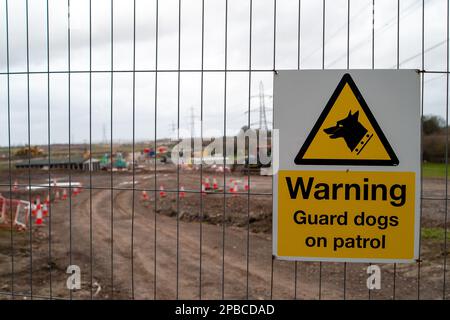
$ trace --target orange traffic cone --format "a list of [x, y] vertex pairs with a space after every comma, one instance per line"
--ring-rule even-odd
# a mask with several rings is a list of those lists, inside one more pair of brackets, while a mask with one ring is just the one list
[[248, 183], [245, 183], [244, 188], [245, 191], [249, 191], [249, 187]]
[[77, 187], [75, 187], [72, 192], [73, 196], [75, 196], [79, 194], [79, 188]]
[[217, 190], [218, 189], [218, 185], [216, 177], [214, 177], [213, 180], [213, 190]]
[[34, 208], [32, 210], [32, 215], [36, 216], [41, 209], [40, 196], [37, 196], [34, 202], [35, 204], [34, 203]]
[[48, 194], [44, 203], [47, 205], [50, 203], [50, 195]]
[[234, 182], [233, 192], [232, 192], [234, 196], [236, 196], [238, 192], [238, 186], [237, 182]]
[[147, 192], [144, 190], [141, 192], [141, 201], [145, 201], [149, 199]]
[[43, 220], [43, 216], [42, 211], [40, 208], [39, 210], [37, 210], [36, 220], [35, 221], [36, 225], [42, 225]]
[[164, 188], [161, 184], [160, 189], [160, 193], [159, 191], [160, 197], [164, 198], [165, 196], [166, 198], [166, 191], [165, 193]]
[[230, 182], [229, 192], [232, 193], [234, 193], [234, 186], [230, 184], [232, 183]]
[[204, 185], [206, 190], [209, 190], [210, 188], [210, 184], [209, 177], [207, 177], [206, 176]]
[[60, 195], [59, 190], [56, 190], [55, 195], [54, 201], [56, 201], [60, 199]]
[[185, 196], [185, 190], [183, 186], [182, 187], [181, 185], [179, 194], [180, 198], [184, 198]]
[[67, 190], [65, 189], [63, 189], [62, 200], [66, 200], [67, 198]]

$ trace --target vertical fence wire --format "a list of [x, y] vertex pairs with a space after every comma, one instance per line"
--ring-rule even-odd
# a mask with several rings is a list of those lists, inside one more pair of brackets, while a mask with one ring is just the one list
[[[300, 53], [301, 45], [300, 41], [301, 37], [301, 0], [298, 0], [298, 10], [297, 31], [297, 70], [300, 70]], [[297, 294], [298, 270], [298, 263], [296, 260], [294, 263], [294, 300], [298, 299], [297, 298]]]
[[111, 0], [110, 5], [111, 5], [110, 12], [110, 33], [111, 37], [110, 50], [110, 61], [111, 65], [110, 80], [110, 162], [111, 166], [110, 183], [111, 188], [110, 195], [110, 204], [111, 208], [110, 213], [110, 223], [111, 227], [110, 234], [111, 241], [110, 252], [111, 255], [110, 260], [111, 265], [110, 268], [110, 274], [111, 298], [114, 299], [114, 195], [113, 172], [113, 114], [114, 98], [113, 94], [114, 84], [114, 0]]
[[[326, 69], [325, 68], [325, 35], [326, 11], [326, 7], [325, 0], [323, 0], [322, 3], [322, 70]], [[322, 262], [319, 262], [319, 290], [318, 288], [319, 294], [319, 300], [321, 300], [322, 296]]]
[[[28, 166], [29, 164], [28, 173], [28, 197], [30, 205], [30, 213], [31, 211], [31, 206], [32, 202], [31, 195], [31, 132], [30, 105], [30, 78], [29, 47], [29, 7], [28, 0], [26, 0], [26, 67], [27, 73], [26, 77], [27, 81], [27, 125], [28, 133], [27, 131], [28, 153]], [[32, 247], [33, 241], [32, 229], [30, 226], [29, 234], [30, 266], [29, 278], [30, 284], [30, 298], [33, 299], [33, 245]], [[31, 217], [30, 220], [31, 223]]]
[[[249, 300], [249, 287], [250, 247], [250, 200], [251, 184], [250, 173], [249, 158], [246, 157], [247, 173], [247, 187], [248, 185], [247, 194], [247, 228], [246, 251], [246, 299]], [[248, 61], [249, 65], [248, 80], [248, 109], [247, 126], [250, 130], [251, 122], [251, 99], [252, 65], [252, 26], [253, 2], [254, 1], [250, 0], [249, 5], [249, 54]], [[250, 145], [248, 145], [248, 153], [250, 149]], [[244, 151], [244, 155], [248, 154]]]
[[[202, 191], [203, 179], [203, 128], [204, 89], [204, 25], [205, 18], [204, 9], [204, 0], [202, 0], [201, 19], [201, 54], [200, 93], [200, 141], [201, 145], [200, 160], [200, 173], [199, 190]], [[203, 238], [203, 229], [204, 209], [203, 196], [201, 192], [199, 193], [200, 207], [199, 236], [199, 300], [202, 300], [202, 270]]]
[[[400, 0], [397, 0], [397, 35], [396, 60], [396, 69], [398, 70], [400, 66], [400, 62], [399, 58], [400, 52], [400, 40], [399, 36], [400, 28]], [[394, 263], [393, 278], [393, 300], [397, 299], [396, 298], [396, 285], [397, 269], [397, 265], [398, 264]]]
[[90, 164], [89, 173], [89, 231], [90, 245], [89, 249], [90, 261], [90, 295], [91, 301], [93, 298], [93, 224], [92, 201], [92, 165], [92, 0], [89, 0], [89, 143]]
[[154, 125], [155, 133], [155, 146], [154, 181], [154, 198], [155, 196], [153, 215], [154, 220], [153, 222], [154, 226], [153, 237], [154, 262], [153, 269], [153, 299], [156, 300], [156, 288], [157, 290], [156, 276], [157, 266], [156, 261], [157, 247], [156, 249], [157, 241], [157, 234], [156, 225], [157, 221], [156, 217], [157, 203], [157, 192], [156, 188], [157, 184], [156, 173], [156, 156], [158, 148], [157, 142], [157, 131], [158, 129], [156, 125], [158, 117], [158, 52], [159, 30], [159, 0], [156, 0], [156, 4], [155, 31], [155, 90], [155, 121]]
[[[70, 165], [69, 176], [69, 265], [72, 265], [72, 252], [73, 248], [72, 237], [73, 237], [72, 232], [72, 178], [71, 145], [71, 134], [72, 136], [71, 127], [71, 33], [70, 0], [67, 0], [67, 18], [68, 54], [68, 157]], [[73, 290], [69, 290], [70, 296], [71, 301], [73, 297]]]
[[[422, 0], [422, 4], [421, 35], [421, 70], [424, 71], [425, 37], [425, 0]], [[417, 283], [417, 300], [420, 300], [420, 295], [421, 273], [421, 262], [422, 264], [421, 255], [421, 233], [422, 229], [420, 225], [419, 230], [419, 245], [418, 260]], [[421, 119], [423, 119], [424, 111], [424, 94], [425, 96], [424, 87], [424, 74], [422, 71], [421, 78], [421, 100], [420, 104], [421, 106]], [[423, 166], [421, 166], [421, 197], [422, 199], [424, 194], [423, 189]], [[421, 201], [420, 212], [420, 221], [422, 221], [423, 211], [423, 201]], [[423, 139], [421, 139], [421, 161], [423, 154]], [[421, 120], [421, 135], [423, 132], [423, 125]]]
[[[273, 16], [273, 64], [272, 68], [274, 76], [276, 75], [276, 41], [277, 21], [276, 17], [277, 13], [277, 0], [274, 0], [273, 3], [274, 7], [273, 8], [274, 11]], [[270, 299], [274, 298], [273, 297], [274, 277], [274, 263], [275, 257], [272, 253], [271, 267], [271, 271], [270, 290]], [[273, 174], [271, 177], [272, 183], [271, 185], [273, 186]], [[273, 115], [272, 113], [272, 117], [273, 119]], [[272, 118], [272, 122], [273, 124], [273, 120]], [[273, 198], [273, 193], [272, 196]]]
[[400, 0], [398, 0], [397, 3], [397, 53], [396, 51], [397, 55], [396, 54], [397, 61], [396, 59], [397, 69], [401, 68], [400, 67]]
[[153, 277], [154, 285], [154, 300], [156, 300], [157, 292], [157, 187], [157, 173], [156, 175], [157, 167], [157, 135], [158, 95], [158, 52], [159, 30], [159, 0], [156, 0], [155, 31], [155, 61], [154, 86], [154, 138], [154, 148], [155, 152], [154, 159], [154, 273]]
[[[347, 40], [346, 47], [346, 69], [349, 70], [349, 65], [350, 59], [349, 61], [350, 51], [350, 0], [347, 0], [347, 27], [346, 42]], [[348, 263], [344, 262], [343, 267], [343, 299], [346, 300], [347, 280], [347, 264]]]
[[[375, 0], [372, 0], [372, 9], [371, 32], [371, 68], [372, 70], [375, 69]], [[371, 290], [372, 289], [368, 288], [368, 298], [370, 301], [371, 297]], [[371, 266], [371, 262], [367, 265]]]
[[227, 146], [226, 142], [227, 108], [227, 78], [228, 38], [228, 0], [225, 0], [225, 34], [224, 57], [224, 90], [223, 113], [224, 120], [223, 143], [222, 147], [223, 149], [223, 169], [224, 188], [223, 199], [223, 210], [222, 233], [222, 268], [221, 291], [221, 299], [224, 300], [225, 284], [225, 249], [226, 227], [226, 205], [227, 201], [226, 196], [226, 173], [225, 166], [226, 168]]
[[[12, 201], [12, 182], [11, 151], [11, 118], [10, 95], [10, 68], [9, 45], [9, 19], [8, 4], [8, 0], [5, 0], [5, 18], [6, 40], [6, 59], [7, 81], [7, 97], [8, 137], [8, 162], [9, 184], [9, 196], [10, 204]], [[15, 296], [14, 287], [14, 279], [15, 275], [14, 246], [13, 221], [11, 218], [10, 227], [11, 229], [10, 234], [10, 238], [11, 246], [10, 244], [11, 260], [11, 297], [13, 300]], [[10, 214], [12, 217], [12, 206], [10, 206]], [[31, 214], [31, 205], [28, 210]]]
[[446, 94], [445, 103], [446, 109], [445, 113], [446, 121], [446, 127], [445, 162], [445, 206], [444, 229], [444, 237], [443, 260], [443, 300], [447, 299], [446, 298], [446, 280], [447, 258], [447, 227], [448, 205], [448, 159], [449, 137], [449, 130], [448, 126], [449, 114], [449, 54], [449, 26], [450, 28], [449, 19], [449, 7], [450, 5], [448, 1], [446, 1], [447, 6], [446, 9], [446, 73]]
[[[180, 209], [179, 193], [180, 185], [180, 176], [179, 172], [180, 166], [179, 157], [178, 155], [176, 164], [177, 168], [177, 174], [176, 179], [177, 183], [176, 212], [176, 300], [180, 299], [179, 298], [179, 265], [180, 261], [179, 256], [180, 252], [179, 248], [180, 234], [180, 217], [179, 213]], [[181, 0], [178, 0], [178, 45], [177, 80], [177, 144], [180, 140], [180, 136], [179, 134], [180, 128], [180, 82], [181, 74], [180, 70], [181, 66]]]
[[135, 212], [135, 111], [136, 79], [135, 75], [136, 65], [136, 0], [133, 0], [133, 57], [132, 90], [132, 154], [132, 210], [131, 233], [131, 292], [133, 301], [135, 296], [134, 279], [134, 234]]
[[46, 0], [46, 30], [47, 68], [47, 134], [47, 140], [48, 144], [47, 148], [48, 156], [48, 194], [49, 200], [47, 205], [48, 207], [48, 249], [49, 291], [49, 295], [51, 300], [53, 294], [52, 289], [52, 270], [53, 266], [52, 259], [52, 219], [51, 200], [50, 198], [52, 189], [51, 186], [51, 125], [50, 127], [51, 121], [50, 96], [50, 53], [49, 36], [50, 32], [49, 27], [49, 0]]
[[375, 0], [372, 0], [372, 17], [371, 26], [372, 30], [371, 39], [372, 48], [371, 57], [371, 68], [374, 69], [375, 67]]

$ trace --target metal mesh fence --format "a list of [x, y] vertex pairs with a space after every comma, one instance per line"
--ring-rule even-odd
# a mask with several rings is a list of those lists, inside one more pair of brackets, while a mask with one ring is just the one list
[[[0, 233], [0, 296], [5, 299], [314, 299], [448, 299], [447, 276], [448, 148], [449, 10], [447, 0], [391, 1], [223, 0], [119, 1], [1, 0], [0, 10], [0, 67], [1, 145], [0, 186], [3, 224]], [[366, 289], [366, 264], [274, 261], [271, 254], [272, 177], [255, 174], [249, 167], [234, 165], [224, 148], [221, 165], [204, 165], [202, 151], [196, 155], [200, 164], [174, 165], [168, 155], [173, 144], [189, 137], [205, 146], [214, 139], [227, 145], [240, 128], [271, 128], [273, 74], [280, 69], [353, 69], [421, 69], [422, 115], [440, 115], [443, 121], [433, 135], [423, 132], [423, 152], [435, 153], [422, 167], [421, 257], [416, 264], [382, 264], [382, 289]], [[81, 288], [74, 290], [67, 289], [67, 266], [78, 265], [81, 273]], [[33, 209], [39, 199], [47, 208], [39, 225]]]

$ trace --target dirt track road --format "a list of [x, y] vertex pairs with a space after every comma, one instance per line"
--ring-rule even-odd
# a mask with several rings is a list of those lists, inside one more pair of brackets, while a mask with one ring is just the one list
[[[180, 221], [175, 217], [156, 214], [156, 280], [155, 276], [155, 222], [154, 207], [146, 208], [139, 203], [139, 193], [135, 194], [134, 242], [134, 284], [135, 298], [151, 299], [155, 297], [155, 282], [156, 281], [156, 299], [174, 299], [178, 297], [185, 299], [198, 299], [200, 294], [200, 227], [202, 231], [201, 266], [202, 299], [220, 299], [223, 292], [224, 298], [247, 298], [247, 234], [245, 230], [231, 227], [225, 228], [225, 251], [222, 250], [223, 226]], [[131, 257], [132, 191], [117, 191], [114, 195], [114, 231], [111, 235], [111, 190], [104, 190], [94, 193], [92, 203], [93, 220], [92, 225], [96, 227], [93, 239], [96, 270], [93, 277], [102, 280], [104, 293], [111, 296], [111, 236], [113, 237], [113, 265], [114, 297], [131, 297]], [[257, 299], [270, 298], [271, 256], [271, 239], [265, 235], [250, 234], [249, 285], [249, 297]], [[85, 200], [74, 205], [72, 210], [76, 216], [77, 223], [74, 227], [73, 250], [77, 252], [85, 252], [89, 247], [89, 223], [90, 201], [85, 192]], [[276, 293], [278, 298], [293, 298], [293, 276], [292, 264], [281, 264], [277, 270], [277, 280]], [[316, 294], [313, 286], [309, 291], [306, 286], [302, 291], [302, 295], [311, 297]], [[177, 286], [177, 249], [178, 253], [178, 289]], [[77, 264], [76, 258], [72, 263]]]

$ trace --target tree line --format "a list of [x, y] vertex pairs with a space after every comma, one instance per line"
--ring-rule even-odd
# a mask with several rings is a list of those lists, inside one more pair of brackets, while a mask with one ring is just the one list
[[[432, 162], [441, 163], [445, 162], [446, 144], [447, 146], [447, 132], [448, 126], [445, 119], [439, 116], [435, 115], [424, 115], [422, 119], [423, 145], [422, 143], [423, 160], [428, 162]], [[446, 152], [450, 155], [450, 149]], [[449, 137], [449, 143], [450, 141], [450, 135]]]

